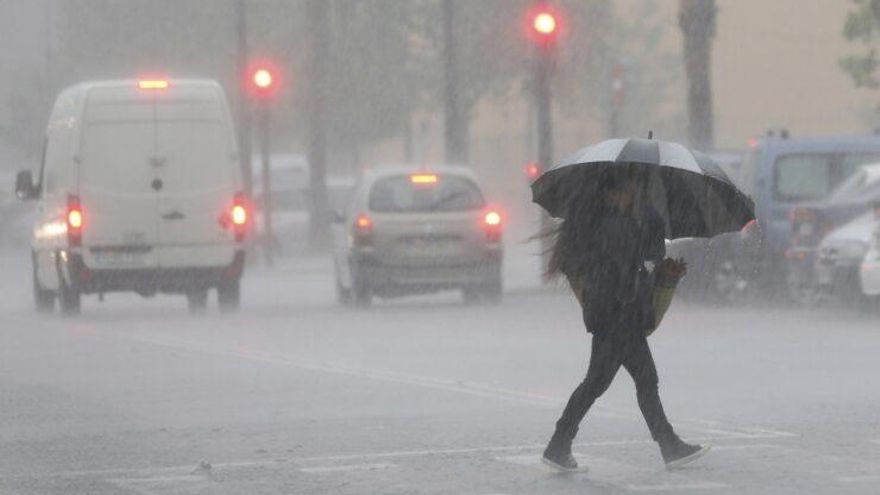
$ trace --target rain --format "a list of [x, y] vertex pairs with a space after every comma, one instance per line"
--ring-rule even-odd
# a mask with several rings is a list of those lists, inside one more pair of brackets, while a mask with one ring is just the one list
[[880, 79], [877, 60], [880, 6], [877, 1], [623, 0], [0, 0], [0, 312], [0, 494], [617, 494], [638, 493], [871, 494], [880, 480], [880, 331]]

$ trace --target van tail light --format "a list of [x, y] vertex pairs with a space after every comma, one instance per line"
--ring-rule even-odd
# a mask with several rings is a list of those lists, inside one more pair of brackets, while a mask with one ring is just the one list
[[360, 213], [355, 219], [353, 226], [353, 237], [356, 245], [368, 245], [372, 243], [372, 237], [374, 225], [373, 221], [366, 213]]
[[251, 209], [243, 192], [239, 192], [234, 195], [232, 203], [225, 208], [220, 215], [218, 221], [222, 229], [232, 230], [234, 234], [236, 242], [242, 242], [251, 223], [250, 216]]
[[235, 194], [232, 206], [229, 214], [236, 242], [240, 242], [243, 241], [249, 222], [249, 213], [244, 194], [245, 193], [239, 192]]
[[488, 209], [483, 213], [481, 221], [484, 232], [485, 231], [488, 242], [500, 242], [501, 240], [503, 228], [503, 219], [501, 213], [495, 209]]
[[82, 242], [82, 232], [84, 224], [84, 216], [83, 211], [79, 197], [74, 195], [69, 195], [67, 203], [66, 220], [67, 226], [68, 242], [70, 246], [81, 246]]

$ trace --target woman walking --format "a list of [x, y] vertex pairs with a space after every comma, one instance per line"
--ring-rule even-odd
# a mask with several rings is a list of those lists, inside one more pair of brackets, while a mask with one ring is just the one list
[[665, 223], [655, 209], [639, 199], [639, 192], [645, 187], [636, 168], [623, 166], [601, 176], [597, 196], [583, 197], [571, 202], [552, 249], [548, 273], [552, 275], [564, 275], [582, 306], [584, 324], [592, 336], [592, 350], [586, 377], [571, 395], [542, 458], [543, 462], [561, 471], [576, 471], [579, 467], [570, 450], [580, 423], [597, 398], [606, 391], [621, 366], [627, 370], [635, 382], [639, 406], [653, 438], [658, 444], [667, 467], [677, 467], [693, 461], [707, 452], [710, 447], [687, 444], [676, 435], [663, 410], [658, 391], [658, 375], [647, 340], [648, 331], [655, 327], [653, 301], [654, 278], [657, 270], [683, 269], [684, 265], [665, 258]]

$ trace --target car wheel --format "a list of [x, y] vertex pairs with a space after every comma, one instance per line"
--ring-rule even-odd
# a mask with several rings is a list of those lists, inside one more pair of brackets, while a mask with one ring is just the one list
[[344, 288], [337, 275], [335, 278], [335, 288], [336, 298], [338, 303], [344, 306], [349, 306], [352, 302], [352, 290], [349, 288]]
[[354, 304], [359, 307], [371, 306], [373, 297], [372, 290], [368, 282], [357, 267], [358, 266], [351, 266], [352, 280], [352, 286], [351, 290]]
[[59, 300], [61, 313], [68, 316], [78, 315], [81, 310], [81, 294], [77, 289], [62, 284], [62, 286], [59, 292]]
[[33, 268], [33, 294], [36, 308], [39, 313], [50, 313], [54, 310], [55, 300], [55, 295], [52, 291], [46, 290], [41, 287], [36, 274], [36, 265]]
[[240, 280], [235, 280], [222, 283], [217, 287], [217, 291], [218, 305], [221, 312], [227, 313], [237, 311], [240, 307]]
[[809, 307], [821, 302], [822, 296], [821, 292], [814, 282], [803, 270], [793, 267], [789, 267], [786, 276], [786, 286], [790, 300], [798, 306]]
[[188, 309], [190, 313], [196, 314], [205, 312], [207, 305], [208, 293], [207, 289], [200, 289], [187, 292], [186, 294]]

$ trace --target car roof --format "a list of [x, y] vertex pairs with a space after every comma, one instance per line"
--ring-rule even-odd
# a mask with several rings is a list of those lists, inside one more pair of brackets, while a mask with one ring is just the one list
[[772, 155], [792, 153], [826, 153], [846, 151], [853, 152], [871, 152], [880, 151], [880, 135], [872, 134], [862, 135], [840, 135], [812, 136], [792, 138], [767, 137], [759, 138], [758, 148]]
[[479, 182], [477, 176], [470, 167], [458, 165], [449, 165], [444, 164], [440, 165], [425, 166], [409, 165], [388, 165], [372, 168], [364, 172], [364, 182], [373, 182], [378, 179], [387, 177], [413, 174], [416, 173], [434, 173], [442, 175], [454, 175], [464, 177], [470, 179], [475, 182]]

